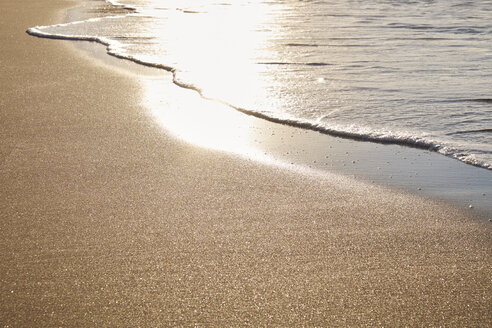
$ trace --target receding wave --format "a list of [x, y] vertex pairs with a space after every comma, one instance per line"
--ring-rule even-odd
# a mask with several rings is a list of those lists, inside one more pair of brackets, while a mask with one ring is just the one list
[[[61, 27], [80, 24], [90, 21], [96, 21], [102, 19], [114, 19], [124, 17], [127, 13], [122, 16], [112, 16], [49, 26], [39, 26], [27, 29], [27, 33], [31, 35], [45, 38], [71, 40], [79, 40], [95, 42], [105, 45], [108, 54], [118, 58], [129, 60], [138, 64], [163, 69], [172, 73], [173, 77], [173, 83], [180, 87], [194, 90], [200, 94], [203, 98], [216, 101], [227, 105], [245, 114], [272, 122], [315, 131], [329, 135], [363, 141], [367, 141], [385, 144], [394, 144], [433, 151], [455, 158], [466, 163], [492, 170], [492, 164], [477, 159], [471, 154], [456, 147], [424, 135], [420, 136], [399, 132], [373, 129], [347, 125], [338, 125], [325, 122], [309, 120], [283, 114], [274, 114], [240, 106], [231, 102], [224, 101], [220, 96], [212, 98], [207, 96], [202, 88], [193, 81], [189, 81], [184, 78], [178, 68], [157, 62], [151, 62], [132, 55], [123, 50], [118, 40], [90, 35], [71, 35], [59, 33], [49, 33], [44, 30], [53, 27]], [[289, 65], [322, 66], [333, 65], [325, 62], [298, 62], [264, 61], [256, 64], [265, 65]], [[484, 129], [456, 131], [455, 134], [478, 133], [490, 133], [492, 129]], [[488, 98], [474, 98], [472, 99], [461, 99], [456, 101], [467, 101], [491, 103], [492, 99]], [[315, 46], [308, 44], [292, 44], [288, 46]], [[429, 26], [419, 26], [416, 28], [429, 28]], [[114, 0], [110, 3], [121, 5]]]
[[[175, 68], [163, 64], [144, 61], [132, 56], [118, 51], [120, 50], [119, 43], [115, 40], [102, 37], [86, 35], [76, 35], [54, 34], [43, 32], [42, 29], [50, 27], [61, 27], [71, 25], [82, 24], [86, 21], [77, 21], [74, 22], [49, 26], [38, 26], [30, 28], [25, 31], [30, 35], [44, 38], [65, 40], [86, 41], [99, 43], [105, 46], [108, 54], [117, 58], [122, 59], [129, 60], [138, 64], [156, 68], [163, 69], [170, 72], [174, 72]], [[114, 16], [112, 17], [104, 17], [104, 19], [120, 18], [122, 16]], [[101, 18], [88, 19], [87, 21], [93, 21], [100, 20]]]
[[406, 134], [397, 133], [389, 131], [378, 131], [361, 128], [339, 126], [333, 127], [328, 124], [318, 123], [293, 117], [282, 116], [278, 116], [240, 107], [220, 99], [207, 97], [200, 88], [192, 84], [179, 80], [179, 71], [173, 71], [173, 82], [180, 87], [193, 90], [199, 93], [201, 97], [205, 99], [219, 102], [245, 114], [271, 122], [314, 131], [328, 135], [360, 141], [371, 142], [383, 144], [393, 144], [437, 152], [443, 155], [454, 158], [471, 165], [487, 169], [492, 170], [492, 165], [486, 162], [477, 159], [472, 155], [429, 138]]

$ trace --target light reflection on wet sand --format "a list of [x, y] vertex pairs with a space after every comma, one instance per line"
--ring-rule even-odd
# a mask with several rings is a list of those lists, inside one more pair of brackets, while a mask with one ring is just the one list
[[490, 171], [465, 164], [433, 152], [395, 145], [385, 145], [344, 139], [266, 121], [246, 115], [217, 102], [203, 99], [195, 91], [180, 88], [172, 84], [170, 75], [161, 77], [149, 76], [141, 79], [144, 92], [145, 104], [164, 129], [184, 141], [206, 148], [233, 153], [260, 162], [310, 174], [329, 174], [336, 173], [420, 194], [454, 202], [464, 207], [472, 206], [474, 210], [483, 213], [488, 217], [492, 211], [492, 180]]

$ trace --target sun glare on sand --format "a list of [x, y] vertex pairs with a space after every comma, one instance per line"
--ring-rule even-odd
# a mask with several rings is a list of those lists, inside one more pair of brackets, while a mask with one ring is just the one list
[[251, 125], [249, 122], [251, 118], [234, 110], [229, 107], [213, 101], [208, 101], [202, 98], [194, 91], [180, 88], [170, 84], [168, 79], [157, 78], [146, 78], [143, 82], [146, 95], [146, 105], [152, 109], [152, 114], [157, 118], [158, 122], [174, 135], [186, 141], [203, 147], [240, 153], [253, 153], [253, 148], [250, 136]]
[[[203, 7], [203, 12], [188, 12], [182, 9], [166, 13], [166, 24], [154, 28], [159, 28], [160, 42], [166, 45], [166, 60], [177, 64], [177, 80], [189, 81], [203, 89], [204, 96], [213, 99], [223, 94], [240, 103], [248, 103], [249, 99], [258, 98], [258, 95], [267, 97], [260, 81], [257, 61], [260, 49], [265, 49], [266, 35], [260, 31], [266, 20], [271, 19], [266, 6], [244, 6], [236, 4], [228, 6]], [[169, 81], [153, 77], [147, 79], [143, 82], [146, 95], [145, 99], [160, 123], [170, 132], [187, 141], [200, 146], [259, 157], [254, 149], [251, 134], [251, 118], [217, 102], [204, 100], [195, 91], [182, 89], [175, 86], [169, 86]], [[178, 30], [181, 33], [168, 33], [169, 29]], [[168, 39], [171, 34], [174, 38]]]

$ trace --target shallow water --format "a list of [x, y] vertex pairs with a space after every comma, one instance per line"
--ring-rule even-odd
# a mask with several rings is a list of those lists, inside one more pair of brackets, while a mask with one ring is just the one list
[[96, 40], [107, 44], [112, 54], [174, 71], [176, 84], [196, 89], [206, 97], [216, 99], [252, 114], [275, 121], [337, 135], [360, 139], [403, 144], [434, 150], [474, 165], [492, 168], [492, 42], [492, 1], [295, 1], [236, 1], [232, 2], [192, 1], [123, 0], [118, 3], [134, 9], [93, 13], [96, 18], [87, 21], [30, 29], [31, 33], [55, 37]]

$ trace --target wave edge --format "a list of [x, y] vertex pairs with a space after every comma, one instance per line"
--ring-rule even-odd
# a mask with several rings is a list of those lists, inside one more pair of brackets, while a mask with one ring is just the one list
[[[217, 98], [206, 97], [202, 89], [192, 83], [188, 83], [179, 80], [179, 70], [175, 67], [170, 66], [159, 63], [149, 62], [127, 54], [118, 47], [118, 41], [102, 37], [86, 35], [71, 35], [47, 33], [42, 31], [43, 28], [58, 27], [62, 27], [102, 19], [121, 18], [132, 14], [135, 12], [130, 12], [126, 14], [117, 16], [109, 16], [47, 26], [37, 26], [26, 29], [26, 33], [33, 36], [52, 39], [95, 42], [106, 46], [107, 54], [117, 58], [131, 61], [144, 66], [165, 70], [173, 74], [173, 83], [179, 87], [196, 91], [202, 98], [221, 103], [242, 113], [271, 122], [313, 131], [332, 136], [360, 141], [371, 142], [382, 144], [392, 144], [437, 152], [441, 154], [461, 161], [467, 164], [487, 169], [492, 171], [492, 164], [487, 163], [473, 158], [473, 155], [464, 153], [452, 147], [447, 146], [435, 141], [415, 136], [379, 133], [375, 132], [371, 134], [355, 132], [341, 129], [335, 129], [315, 122], [289, 117], [279, 117], [240, 107]], [[114, 6], [123, 7], [137, 11], [137, 8], [129, 7], [121, 4], [116, 0], [104, 0]], [[489, 101], [488, 97], [487, 99], [479, 99], [475, 101]]]

